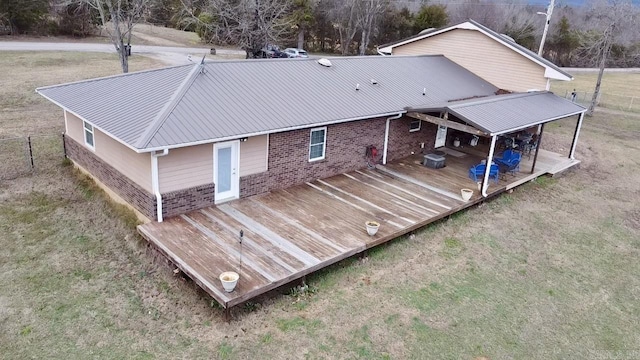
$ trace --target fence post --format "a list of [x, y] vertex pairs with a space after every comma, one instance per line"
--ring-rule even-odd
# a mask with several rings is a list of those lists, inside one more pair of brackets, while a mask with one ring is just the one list
[[29, 153], [31, 169], [34, 169], [34, 163], [32, 147], [31, 138], [30, 136], [27, 137], [28, 143]]
[[62, 135], [63, 154], [63, 155], [66, 160], [67, 156], [67, 152], [65, 140], [65, 133], [60, 134]]
[[628, 108], [628, 111], [632, 111], [631, 110], [633, 103], [633, 102], [635, 98], [635, 97], [634, 95], [631, 99], [630, 104]]

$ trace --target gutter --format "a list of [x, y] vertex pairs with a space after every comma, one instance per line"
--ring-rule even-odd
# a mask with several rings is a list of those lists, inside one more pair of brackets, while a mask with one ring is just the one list
[[393, 120], [401, 118], [404, 113], [405, 112], [400, 112], [394, 116], [387, 118], [386, 122], [385, 131], [384, 143], [383, 150], [383, 155], [382, 164], [386, 166], [387, 160], [388, 142], [390, 126], [390, 121]]
[[151, 153], [151, 164], [152, 182], [152, 186], [153, 192], [156, 198], [157, 218], [157, 222], [163, 222], [163, 215], [162, 200], [162, 196], [159, 189], [159, 180], [158, 161], [158, 157], [166, 156], [169, 152], [169, 149], [163, 149], [162, 153], [154, 152]]

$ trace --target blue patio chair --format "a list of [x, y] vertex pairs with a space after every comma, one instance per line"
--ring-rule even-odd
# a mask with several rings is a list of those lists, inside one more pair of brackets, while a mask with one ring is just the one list
[[510, 149], [505, 151], [504, 151], [500, 157], [496, 157], [494, 160], [499, 166], [501, 172], [506, 173], [510, 173], [515, 176], [517, 172], [520, 172], [521, 153]]
[[[472, 166], [469, 170], [469, 176], [475, 183], [481, 182], [485, 172], [486, 168], [486, 164], [479, 164]], [[496, 184], [499, 180], [499, 166], [496, 164], [492, 164], [490, 168], [489, 177], [490, 181], [492, 178]]]

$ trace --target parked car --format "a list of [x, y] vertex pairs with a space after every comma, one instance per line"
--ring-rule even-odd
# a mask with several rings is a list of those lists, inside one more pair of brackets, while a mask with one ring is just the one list
[[261, 49], [254, 53], [254, 57], [257, 58], [289, 58], [288, 54], [285, 53], [280, 50], [279, 46], [270, 44]]
[[286, 48], [283, 52], [290, 58], [308, 58], [308, 54], [304, 49], [296, 48]]

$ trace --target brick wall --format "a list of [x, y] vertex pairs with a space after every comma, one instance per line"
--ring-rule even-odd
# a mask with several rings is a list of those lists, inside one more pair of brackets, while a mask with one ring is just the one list
[[214, 204], [214, 184], [208, 184], [162, 194], [163, 212], [163, 217], [170, 217], [186, 213], [195, 210], [215, 205]]
[[66, 148], [67, 156], [89, 172], [112, 190], [145, 216], [151, 219], [155, 219], [156, 209], [156, 205], [155, 196], [146, 191], [124, 175], [95, 155], [93, 152], [69, 137], [65, 135], [64, 139]]
[[[392, 120], [390, 124], [389, 141], [389, 145], [387, 157], [387, 162], [409, 156], [413, 151], [415, 154], [424, 153], [429, 153], [434, 149], [435, 139], [437, 131], [437, 125], [423, 121], [419, 131], [409, 132], [410, 124], [413, 119], [404, 117], [396, 120]], [[419, 146], [422, 142], [426, 143], [424, 149]]]
[[[309, 151], [310, 129], [305, 129], [273, 134], [269, 137], [269, 148], [268, 171], [263, 173], [240, 178], [240, 192], [241, 198], [272, 190], [280, 189], [314, 180], [328, 177], [366, 167], [365, 150], [368, 145], [376, 145], [381, 155], [383, 150], [386, 118], [377, 118], [369, 120], [364, 120], [327, 126], [327, 138], [325, 159], [313, 162], [308, 161]], [[433, 148], [437, 127], [423, 122], [421, 131], [409, 132], [410, 119], [404, 118], [390, 121], [390, 131], [388, 160], [398, 159], [410, 155], [412, 150], [417, 153], [421, 151], [420, 142], [425, 142], [425, 152]]]

